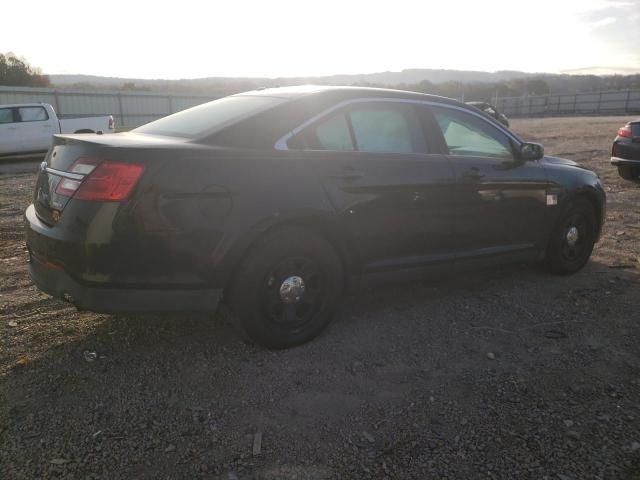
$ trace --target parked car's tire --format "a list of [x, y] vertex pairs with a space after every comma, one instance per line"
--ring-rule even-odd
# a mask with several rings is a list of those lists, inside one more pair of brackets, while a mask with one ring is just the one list
[[634, 168], [629, 166], [623, 165], [619, 165], [618, 170], [619, 176], [626, 180], [631, 180], [636, 181], [640, 180], [640, 168]]
[[597, 224], [596, 214], [592, 205], [587, 199], [580, 197], [573, 200], [562, 213], [552, 234], [547, 250], [545, 261], [548, 268], [553, 272], [561, 274], [569, 274], [577, 272], [586, 264], [592, 252], [596, 240]]
[[229, 292], [229, 303], [238, 327], [248, 339], [268, 348], [285, 348], [304, 343], [318, 335], [330, 322], [332, 313], [342, 293], [344, 284], [342, 262], [334, 249], [326, 240], [302, 228], [286, 227], [270, 233], [253, 248], [243, 262], [235, 276]]

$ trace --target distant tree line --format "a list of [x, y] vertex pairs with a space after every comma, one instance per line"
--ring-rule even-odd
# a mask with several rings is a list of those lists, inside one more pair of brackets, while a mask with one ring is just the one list
[[362, 84], [362, 86], [382, 86], [426, 93], [471, 101], [486, 101], [490, 102], [497, 97], [513, 97], [527, 95], [570, 94], [612, 90], [627, 90], [640, 89], [640, 75], [614, 75], [610, 76], [582, 75], [542, 75], [538, 77], [526, 78], [516, 78], [505, 82], [493, 83], [478, 82], [470, 83], [451, 81], [435, 84], [428, 81], [423, 81], [417, 84], [382, 85]]
[[[85, 90], [118, 90], [194, 94], [200, 94], [214, 96], [223, 96], [258, 88], [306, 84], [332, 84], [336, 82], [364, 86], [394, 88], [433, 94], [469, 101], [473, 100], [492, 101], [497, 97], [501, 98], [528, 95], [565, 94], [599, 91], [640, 89], [640, 75], [611, 75], [605, 76], [585, 75], [549, 74], [533, 75], [522, 73], [522, 77], [516, 77], [506, 81], [497, 82], [447, 81], [438, 84], [427, 80], [416, 83], [373, 83], [354, 79], [341, 81], [331, 77], [279, 78], [208, 78], [181, 80], [140, 80], [119, 82], [123, 79], [94, 78], [90, 81], [82, 81], [55, 87]], [[48, 76], [41, 73], [40, 69], [32, 67], [26, 60], [11, 53], [0, 54], [0, 85], [21, 86], [50, 86], [50, 80]]]
[[11, 86], [22, 86], [41, 87], [50, 85], [50, 80], [47, 75], [43, 75], [40, 69], [31, 66], [26, 60], [15, 55], [11, 52], [4, 54], [0, 53], [0, 85]]

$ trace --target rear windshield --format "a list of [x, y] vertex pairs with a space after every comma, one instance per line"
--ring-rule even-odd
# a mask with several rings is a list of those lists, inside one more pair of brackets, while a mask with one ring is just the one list
[[146, 124], [133, 130], [138, 133], [181, 137], [195, 139], [218, 131], [237, 122], [267, 110], [288, 100], [276, 97], [262, 96], [239, 95], [226, 97], [185, 110]]

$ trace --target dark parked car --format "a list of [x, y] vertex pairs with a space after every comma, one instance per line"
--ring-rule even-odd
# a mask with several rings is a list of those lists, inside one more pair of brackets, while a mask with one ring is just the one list
[[499, 112], [497, 108], [489, 103], [477, 101], [471, 101], [466, 103], [486, 113], [504, 125], [504, 126], [509, 127], [509, 121], [507, 117], [503, 113]]
[[239, 325], [249, 338], [271, 348], [288, 347], [311, 339], [325, 327], [344, 290], [391, 279], [407, 279], [477, 264], [494, 264], [500, 261], [544, 261], [554, 272], [571, 273], [583, 268], [599, 235], [604, 218], [605, 196], [599, 177], [571, 161], [543, 156], [542, 146], [523, 141], [499, 123], [461, 102], [428, 95], [381, 89], [309, 86], [261, 90], [224, 98], [155, 121], [127, 133], [111, 135], [58, 135], [41, 166], [32, 204], [25, 212], [31, 277], [42, 290], [82, 308], [100, 312], [212, 311], [225, 296]]
[[619, 174], [623, 179], [638, 181], [640, 180], [640, 119], [629, 122], [624, 126], [619, 129], [612, 145], [611, 160], [611, 164], [617, 166]]

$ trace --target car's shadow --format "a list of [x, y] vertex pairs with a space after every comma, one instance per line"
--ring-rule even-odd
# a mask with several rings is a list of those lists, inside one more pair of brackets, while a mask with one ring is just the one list
[[[591, 261], [583, 271], [575, 275], [563, 276], [551, 275], [538, 266], [530, 265], [506, 266], [494, 269], [446, 275], [421, 281], [379, 286], [345, 296], [329, 328], [313, 341], [291, 350], [305, 350], [319, 344], [359, 342], [357, 329], [366, 326], [368, 332], [376, 331], [384, 336], [384, 330], [406, 322], [407, 317], [423, 314], [434, 309], [449, 312], [452, 320], [460, 321], [469, 310], [484, 306], [496, 313], [496, 323], [505, 324], [502, 317], [517, 313], [522, 321], [531, 320], [538, 314], [537, 310], [552, 311], [555, 305], [563, 312], [570, 306], [575, 292], [590, 291], [594, 301], [615, 299], [615, 291], [638, 280], [638, 272], [633, 269], [613, 269], [606, 265]], [[207, 351], [208, 355], [228, 353], [257, 356], [271, 355], [267, 350], [244, 341], [233, 326], [233, 315], [223, 303], [214, 315], [133, 316], [87, 315], [94, 326], [86, 335], [61, 344], [30, 362], [29, 369], [38, 369], [66, 362], [76, 366], [84, 361], [82, 354], [86, 351], [94, 351], [105, 363], [117, 362], [120, 355], [143, 356], [151, 362], [155, 354], [160, 357], [190, 355], [195, 351]], [[18, 365], [9, 376], [18, 375], [23, 369]], [[64, 323], [64, 318], [54, 317], [49, 322]], [[411, 327], [408, 323], [406, 335], [412, 335]], [[610, 280], [620, 278], [618, 274], [624, 274], [625, 280]]]

